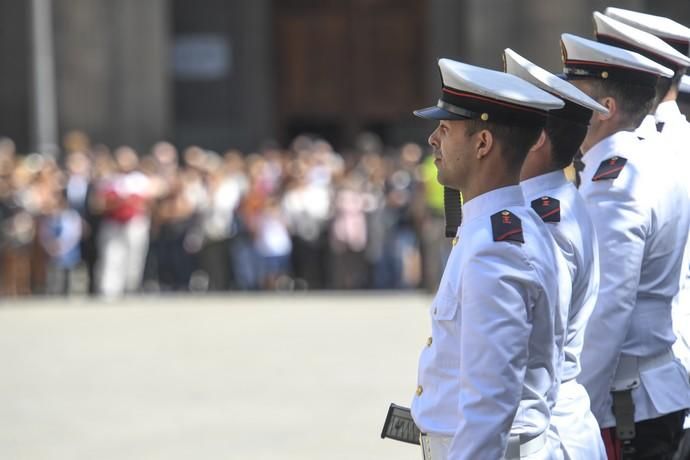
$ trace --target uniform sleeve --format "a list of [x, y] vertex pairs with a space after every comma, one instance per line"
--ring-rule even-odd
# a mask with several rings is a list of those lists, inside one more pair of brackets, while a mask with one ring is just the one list
[[590, 397], [592, 411], [601, 424], [606, 414], [610, 413], [610, 388], [617, 366], [621, 349], [627, 335], [635, 306], [647, 229], [647, 218], [640, 205], [624, 190], [611, 188], [607, 183], [593, 184], [585, 197], [597, 235], [600, 259], [600, 286], [597, 301], [587, 326], [582, 354], [582, 370], [577, 380], [586, 387]]
[[[531, 325], [528, 319], [529, 289], [524, 283], [530, 268], [524, 260], [520, 249], [502, 242], [500, 247], [475, 255], [464, 269], [462, 284], [460, 319], [460, 367], [459, 424], [451, 444], [449, 458], [455, 459], [502, 458], [506, 447], [508, 435], [520, 401], [526, 366]], [[515, 259], [516, 263], [506, 263], [506, 257]]]
[[566, 355], [573, 354], [575, 362], [578, 364], [577, 370], [578, 374], [581, 369], [581, 356], [585, 333], [587, 325], [596, 306], [596, 302], [598, 297], [600, 280], [600, 272], [598, 243], [593, 228], [592, 233], [592, 257], [589, 265], [584, 265], [579, 269], [583, 271], [577, 274], [576, 282], [573, 285], [573, 306], [578, 306], [570, 311], [567, 324], [566, 347]]

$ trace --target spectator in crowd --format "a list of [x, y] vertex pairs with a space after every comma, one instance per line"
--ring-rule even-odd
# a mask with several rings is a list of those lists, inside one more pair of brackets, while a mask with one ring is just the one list
[[30, 246], [33, 240], [35, 228], [33, 220], [21, 201], [21, 191], [28, 189], [32, 175], [25, 161], [16, 161], [14, 142], [5, 138], [0, 140], [0, 173], [2, 177], [0, 184], [0, 295], [7, 296], [27, 295], [31, 293]]
[[346, 178], [341, 181], [335, 192], [334, 207], [334, 212], [330, 230], [330, 251], [332, 259], [338, 262], [330, 265], [331, 273], [330, 286], [336, 289], [362, 289], [368, 287], [368, 267], [365, 255], [368, 235], [367, 231], [366, 198], [352, 178]]
[[82, 235], [82, 220], [78, 212], [69, 206], [66, 190], [49, 197], [46, 205], [45, 214], [40, 218], [38, 233], [40, 245], [47, 255], [46, 280], [46, 294], [63, 295], [70, 293], [70, 276], [80, 261], [80, 243]]
[[395, 289], [416, 287], [421, 282], [421, 262], [419, 253], [414, 212], [414, 203], [418, 193], [418, 186], [416, 174], [416, 167], [422, 152], [417, 153], [411, 146], [403, 146], [402, 155], [398, 158], [388, 157], [384, 163], [387, 172], [384, 186], [385, 202], [381, 210], [381, 223], [385, 237], [382, 249], [382, 254], [375, 266], [375, 287], [389, 289]]
[[136, 292], [140, 287], [148, 244], [150, 219], [149, 212], [149, 202], [151, 198], [151, 184], [149, 178], [138, 170], [138, 157], [136, 152], [128, 147], [119, 147], [114, 154], [117, 169], [113, 174], [105, 177], [99, 185], [94, 204], [101, 212], [103, 216], [98, 237], [100, 264], [98, 275], [100, 293], [109, 298], [119, 296], [125, 293]]
[[283, 210], [292, 238], [292, 259], [293, 273], [299, 283], [310, 289], [322, 289], [326, 287], [326, 273], [323, 267], [327, 266], [327, 254], [328, 246], [327, 231], [332, 209], [331, 173], [328, 168], [331, 155], [336, 155], [326, 144], [317, 145], [306, 139], [298, 139], [293, 144], [293, 151], [297, 155], [291, 166], [291, 170], [282, 203]]
[[258, 289], [260, 285], [260, 261], [255, 244], [255, 239], [257, 232], [259, 219], [266, 204], [272, 184], [267, 178], [265, 161], [259, 154], [250, 154], [247, 158], [247, 188], [240, 201], [236, 218], [237, 226], [237, 233], [230, 248], [231, 263], [236, 287], [241, 290], [251, 290]]
[[256, 251], [260, 258], [260, 287], [264, 289], [275, 289], [280, 286], [279, 281], [290, 273], [290, 258], [292, 250], [292, 243], [287, 228], [277, 197], [270, 195], [267, 200], [256, 221]]
[[166, 194], [156, 204], [153, 219], [153, 236], [157, 243], [157, 261], [159, 286], [161, 290], [186, 290], [189, 286], [193, 266], [192, 253], [187, 243], [187, 238], [195, 223], [195, 207], [187, 188], [188, 184], [181, 174], [173, 178]]
[[231, 285], [232, 275], [230, 253], [231, 238], [236, 237], [238, 230], [238, 225], [235, 217], [240, 201], [247, 190], [247, 181], [244, 169], [244, 161], [241, 152], [232, 150], [226, 153], [223, 160], [215, 156], [208, 160], [206, 179], [207, 199], [201, 210], [201, 225], [203, 233], [203, 245], [200, 255], [200, 267], [208, 277], [208, 289], [212, 291], [227, 290]]
[[444, 190], [437, 180], [437, 169], [434, 163], [434, 155], [428, 154], [422, 160], [418, 168], [421, 182], [421, 190], [424, 202], [420, 225], [418, 232], [420, 239], [420, 249], [422, 257], [423, 287], [430, 291], [435, 290], [440, 281], [445, 263], [449, 256], [451, 247], [447, 243], [445, 235]]

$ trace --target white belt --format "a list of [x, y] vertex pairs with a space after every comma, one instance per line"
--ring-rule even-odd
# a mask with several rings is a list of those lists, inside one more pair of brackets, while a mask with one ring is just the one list
[[[537, 453], [546, 445], [547, 435], [546, 431], [533, 438], [526, 439], [526, 435], [510, 435], [508, 441], [508, 446], [503, 460], [516, 460]], [[424, 460], [443, 460], [447, 459], [448, 451], [452, 437], [448, 436], [440, 436], [421, 434], [420, 439]]]
[[649, 357], [639, 357], [621, 354], [612, 386], [610, 391], [621, 391], [630, 390], [636, 388], [640, 385], [640, 373], [649, 370], [657, 368], [675, 360], [674, 353], [670, 349], [657, 355]]
[[452, 441], [452, 436], [429, 435], [422, 433], [420, 436], [420, 442], [423, 456], [423, 460], [447, 460], [451, 441]]
[[525, 439], [525, 435], [510, 435], [508, 441], [508, 446], [503, 460], [516, 460], [537, 453], [546, 445], [547, 435], [546, 430], [537, 436], [528, 440]]

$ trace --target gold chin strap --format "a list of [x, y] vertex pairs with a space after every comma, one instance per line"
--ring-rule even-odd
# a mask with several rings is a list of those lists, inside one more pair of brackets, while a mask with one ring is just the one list
[[460, 191], [448, 187], [444, 187], [444, 199], [445, 221], [445, 235], [449, 238], [453, 238], [456, 236], [457, 230], [462, 221], [462, 197]]

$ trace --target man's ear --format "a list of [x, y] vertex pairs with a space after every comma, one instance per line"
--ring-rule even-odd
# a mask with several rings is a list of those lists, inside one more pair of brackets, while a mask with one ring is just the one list
[[599, 100], [599, 103], [608, 109], [609, 112], [606, 114], [594, 111], [594, 115], [596, 117], [601, 121], [608, 120], [613, 118], [617, 111], [617, 102], [615, 98], [608, 96]]
[[544, 145], [546, 141], [546, 134], [544, 129], [542, 129], [539, 136], [537, 140], [532, 146], [529, 150], [529, 152], [532, 152], [541, 149]]
[[495, 141], [492, 133], [487, 129], [481, 129], [477, 134], [476, 144], [476, 149], [477, 159], [481, 159], [488, 155], [492, 148]]

